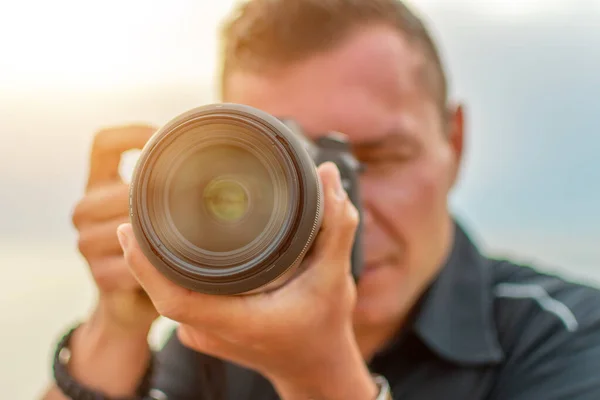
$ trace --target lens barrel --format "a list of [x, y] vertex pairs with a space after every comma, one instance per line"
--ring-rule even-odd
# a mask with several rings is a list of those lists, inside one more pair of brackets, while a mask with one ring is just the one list
[[245, 294], [277, 288], [293, 276], [320, 229], [322, 214], [322, 187], [305, 141], [278, 119], [260, 110], [245, 105], [222, 103], [195, 108], [171, 120], [154, 135], [143, 149], [133, 174], [130, 191], [130, 215], [135, 234], [145, 255], [158, 270], [176, 284], [197, 292], [225, 295]]

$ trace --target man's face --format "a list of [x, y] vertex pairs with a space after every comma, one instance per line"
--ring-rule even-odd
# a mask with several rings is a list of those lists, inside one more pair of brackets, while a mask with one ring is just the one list
[[[359, 327], [388, 324], [403, 318], [443, 263], [451, 243], [452, 228], [447, 208], [447, 195], [454, 182], [460, 158], [462, 127], [444, 122], [435, 98], [426, 88], [423, 54], [396, 32], [388, 28], [375, 26], [355, 33], [334, 50], [270, 72], [253, 73], [235, 70], [228, 79], [228, 91], [224, 95], [224, 101], [250, 105], [279, 117], [292, 118], [301, 125], [309, 137], [315, 138], [329, 131], [337, 131], [346, 134], [354, 149], [356, 157], [366, 164], [366, 170], [360, 180], [363, 207], [365, 270], [359, 282], [355, 321]], [[448, 125], [458, 128], [448, 131]]]

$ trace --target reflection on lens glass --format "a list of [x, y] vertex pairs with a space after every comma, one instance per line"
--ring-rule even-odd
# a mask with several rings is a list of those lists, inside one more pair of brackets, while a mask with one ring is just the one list
[[298, 200], [292, 193], [297, 182], [291, 174], [292, 166], [279, 146], [263, 132], [234, 124], [209, 123], [183, 131], [165, 145], [152, 168], [149, 192], [152, 198], [149, 202], [149, 213], [158, 240], [170, 251], [198, 266], [215, 270], [258, 262], [287, 237], [298, 205]]
[[[261, 160], [249, 151], [239, 146], [223, 145], [214, 145], [191, 154], [173, 172], [173, 178], [168, 188], [169, 204], [169, 213], [176, 229], [185, 239], [198, 248], [212, 252], [225, 252], [237, 250], [247, 245], [260, 236], [267, 226], [274, 208], [275, 193], [273, 182]], [[252, 199], [253, 208], [246, 210], [247, 198]], [[243, 221], [237, 224], [232, 222], [243, 217]]]
[[204, 190], [204, 204], [212, 215], [220, 222], [230, 223], [239, 221], [246, 213], [248, 209], [248, 197], [246, 191], [243, 186], [234, 180], [223, 178], [214, 178], [207, 186]]

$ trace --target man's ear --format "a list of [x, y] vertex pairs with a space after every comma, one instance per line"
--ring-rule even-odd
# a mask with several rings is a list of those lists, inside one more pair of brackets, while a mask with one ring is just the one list
[[465, 123], [464, 106], [461, 104], [452, 104], [448, 107], [447, 130], [448, 140], [451, 148], [454, 161], [452, 169], [452, 175], [451, 181], [453, 187], [456, 184], [461, 166], [463, 157], [465, 138]]

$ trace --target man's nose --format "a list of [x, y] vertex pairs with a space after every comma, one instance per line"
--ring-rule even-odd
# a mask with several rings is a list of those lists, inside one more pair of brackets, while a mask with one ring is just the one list
[[361, 216], [361, 222], [363, 229], [366, 229], [372, 227], [374, 222], [372, 213], [370, 212], [370, 208], [363, 200], [362, 205], [361, 213], [360, 218]]

